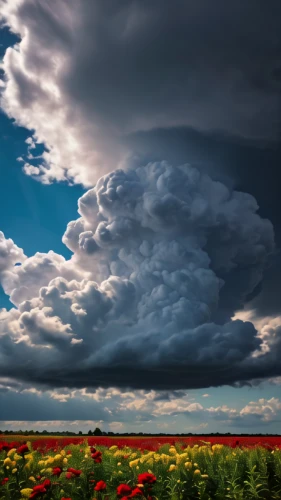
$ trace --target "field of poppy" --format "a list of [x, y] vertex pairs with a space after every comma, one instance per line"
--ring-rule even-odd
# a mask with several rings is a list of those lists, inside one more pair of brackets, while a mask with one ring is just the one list
[[204, 437], [178, 438], [172, 437], [114, 438], [108, 437], [28, 438], [18, 440], [0, 436], [0, 500], [38, 499], [49, 500], [125, 500], [133, 498], [152, 500], [235, 499], [256, 499], [281, 500], [281, 438], [271, 437], [262, 438], [258, 437]]

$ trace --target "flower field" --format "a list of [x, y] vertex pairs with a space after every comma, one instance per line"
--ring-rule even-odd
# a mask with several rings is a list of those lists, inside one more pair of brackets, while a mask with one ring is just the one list
[[53, 500], [111, 500], [125, 500], [133, 498], [152, 500], [178, 499], [187, 500], [200, 499], [204, 500], [219, 499], [281, 499], [281, 439], [274, 437], [259, 438], [255, 437], [239, 438], [211, 437], [173, 438], [118, 438], [101, 437], [77, 438], [28, 438], [26, 443], [13, 437], [14, 441], [0, 439], [0, 500], [34, 499]]

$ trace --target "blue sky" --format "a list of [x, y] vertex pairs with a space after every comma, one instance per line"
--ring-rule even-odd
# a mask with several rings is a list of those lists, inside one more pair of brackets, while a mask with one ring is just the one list
[[[85, 190], [80, 186], [69, 186], [65, 184], [58, 184], [44, 185], [25, 175], [22, 171], [22, 163], [16, 160], [25, 148], [25, 140], [30, 136], [30, 132], [22, 127], [18, 127], [1, 112], [0, 117], [0, 174], [2, 181], [0, 185], [0, 210], [2, 214], [1, 221], [1, 229], [8, 238], [12, 238], [24, 250], [26, 255], [30, 256], [37, 252], [47, 252], [51, 249], [68, 258], [71, 253], [62, 242], [61, 238], [68, 222], [77, 215], [77, 200]], [[7, 297], [1, 289], [0, 301], [2, 307], [10, 307], [11, 305]]]
[[[90, 1], [78, 12], [71, 0], [67, 16], [59, 16], [64, 3], [57, 0], [51, 13], [40, 0], [40, 9], [30, 10], [34, 0], [24, 0], [21, 10], [11, 4], [4, 13], [9, 28], [0, 29], [0, 51], [3, 79], [0, 118], [0, 230], [5, 234], [0, 243], [0, 429], [70, 429], [87, 431], [91, 426], [118, 432], [279, 432], [281, 417], [281, 364], [280, 258], [281, 224], [278, 124], [276, 109], [279, 84], [273, 36], [259, 33], [263, 16], [272, 16], [267, 10], [253, 19], [253, 36], [267, 54], [268, 81], [260, 81], [258, 54], [253, 59], [250, 44], [243, 47], [236, 43], [235, 33], [214, 30], [209, 26], [208, 43], [201, 44], [200, 29], [205, 33], [206, 13], [195, 7], [198, 32], [182, 30], [180, 19], [188, 13], [182, 6], [171, 20], [165, 4], [142, 8], [144, 15], [126, 24], [125, 39], [118, 35], [123, 13], [105, 22], [102, 2], [95, 0], [98, 9], [93, 18]], [[152, 31], [144, 29], [141, 18], [156, 30], [163, 45], [154, 44]], [[220, 42], [228, 36], [228, 59]], [[178, 33], [182, 45], [166, 33]], [[181, 46], [193, 47], [189, 53], [181, 53]], [[229, 10], [223, 10], [226, 26], [229, 20]], [[70, 28], [77, 24], [84, 29], [79, 33]], [[245, 6], [245, 24], [251, 14]], [[214, 61], [207, 68], [204, 60]], [[232, 17], [238, 13], [230, 7]]]
[[[1, 229], [8, 238], [12, 238], [24, 250], [26, 255], [30, 256], [37, 252], [47, 252], [52, 249], [68, 258], [71, 253], [62, 242], [61, 238], [68, 222], [77, 215], [77, 200], [85, 190], [81, 186], [77, 185], [70, 187], [66, 184], [59, 183], [44, 185], [25, 175], [22, 170], [23, 163], [16, 160], [26, 151], [26, 140], [31, 136], [31, 132], [25, 128], [18, 126], [2, 112], [0, 112], [0, 197]], [[16, 42], [17, 38], [4, 28], [0, 32], [0, 57], [4, 55], [6, 48]], [[11, 307], [11, 303], [0, 287], [0, 307]], [[43, 149], [42, 145], [37, 147], [36, 153], [40, 154]]]

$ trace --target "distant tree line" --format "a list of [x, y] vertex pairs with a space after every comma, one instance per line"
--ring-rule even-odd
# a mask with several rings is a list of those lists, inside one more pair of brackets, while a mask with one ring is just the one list
[[45, 428], [43, 431], [25, 430], [26, 431], [18, 430], [6, 430], [4, 431], [0, 430], [0, 434], [5, 435], [33, 435], [66, 436], [107, 436], [130, 437], [136, 436], [147, 437], [192, 437], [206, 437], [219, 436], [223, 437], [230, 436], [235, 436], [246, 437], [250, 436], [259, 437], [268, 436], [273, 437], [280, 436], [280, 434], [264, 433], [255, 433], [251, 434], [247, 433], [242, 434], [222, 433], [194, 434], [196, 433], [180, 433], [176, 434], [172, 433], [146, 433], [142, 432], [136, 433], [115, 433], [111, 431], [107, 432], [102, 431], [100, 428], [95, 428], [95, 431], [89, 430], [87, 433], [70, 431], [47, 431]]

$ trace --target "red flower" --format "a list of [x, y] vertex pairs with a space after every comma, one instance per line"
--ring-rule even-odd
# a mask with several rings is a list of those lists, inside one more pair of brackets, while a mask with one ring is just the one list
[[157, 479], [153, 474], [149, 473], [138, 474], [138, 483], [141, 484], [153, 484], [155, 483]]
[[11, 443], [3, 442], [1, 443], [0, 444], [0, 452], [1, 450], [5, 451], [8, 451], [14, 447]]
[[69, 468], [68, 467], [67, 472], [72, 474], [74, 476], [79, 477], [81, 475], [82, 471], [83, 470], [77, 470], [73, 468]]
[[94, 488], [95, 491], [104, 491], [106, 488], [106, 484], [105, 482], [101, 480], [100, 482], [99, 480]]
[[63, 471], [62, 470], [60, 467], [54, 467], [53, 470], [52, 475], [57, 476], [59, 477]]
[[130, 486], [126, 484], [120, 484], [117, 488], [117, 495], [127, 495], [131, 494], [132, 490]]
[[71, 450], [67, 450], [67, 453], [68, 455], [71, 454]]
[[91, 456], [93, 460], [97, 463], [101, 463], [102, 461], [102, 453], [99, 451], [95, 451]]
[[5, 478], [1, 481], [1, 485], [5, 485], [7, 481], [8, 483], [9, 479], [10, 478]]
[[134, 497], [141, 495], [142, 497], [143, 493], [142, 490], [139, 488], [137, 487], [133, 489], [131, 494], [130, 496], [131, 498]]
[[47, 491], [51, 486], [51, 482], [49, 479], [45, 479], [43, 483], [39, 485], [37, 485], [33, 487], [33, 491], [30, 496], [29, 498], [32, 499], [37, 497], [47, 492]]
[[61, 500], [73, 500], [69, 497], [62, 497]]
[[19, 454], [23, 454], [30, 451], [29, 450], [29, 449], [27, 445], [25, 444], [21, 445], [18, 449], [17, 447], [17, 453]]
[[43, 484], [45, 488], [49, 488], [51, 487], [51, 483], [50, 479], [45, 479], [43, 483]]

